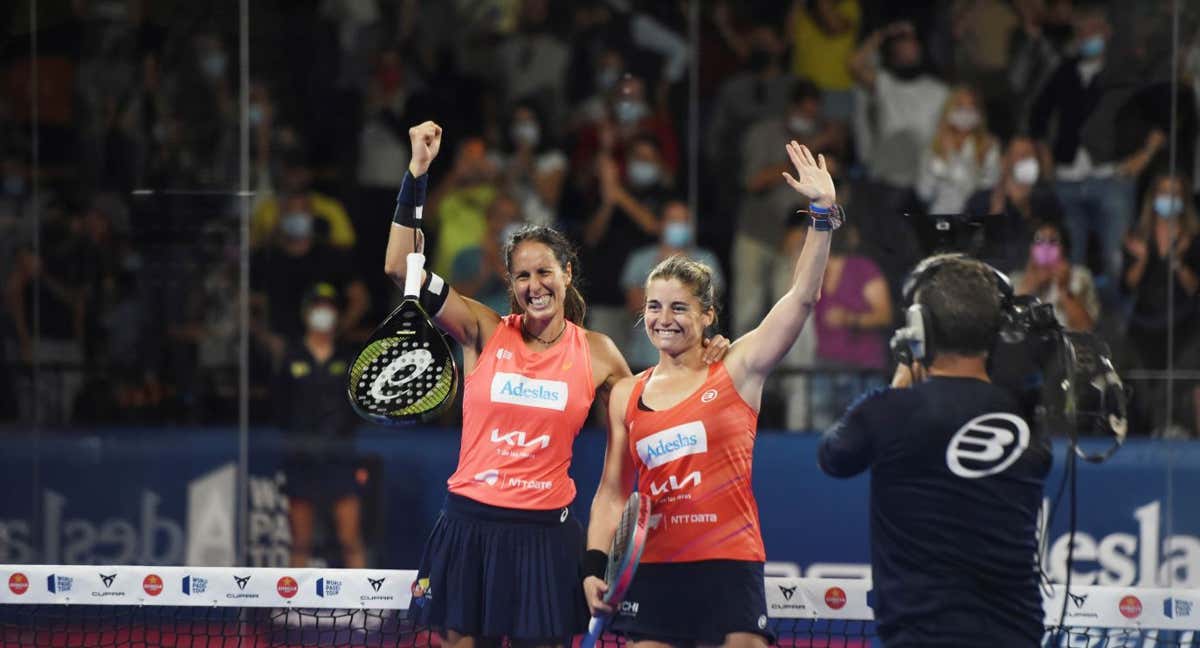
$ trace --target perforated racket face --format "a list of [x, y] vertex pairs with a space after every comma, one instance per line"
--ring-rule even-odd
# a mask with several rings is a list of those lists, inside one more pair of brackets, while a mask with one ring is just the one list
[[371, 422], [388, 425], [416, 422], [435, 414], [452, 401], [457, 389], [457, 373], [453, 356], [442, 333], [435, 327], [415, 300], [406, 299], [376, 331], [351, 366], [348, 379], [348, 394], [353, 407], [358, 414]]
[[647, 536], [650, 513], [650, 500], [635, 491], [627, 501], [611, 545], [605, 579], [610, 587], [603, 597], [605, 603], [618, 602], [622, 600], [629, 587], [645, 546]]

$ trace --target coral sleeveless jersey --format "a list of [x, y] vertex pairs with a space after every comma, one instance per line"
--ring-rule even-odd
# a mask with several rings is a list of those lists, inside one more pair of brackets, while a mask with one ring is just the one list
[[653, 369], [643, 372], [634, 387], [625, 416], [630, 447], [638, 472], [638, 490], [652, 499], [650, 531], [642, 559], [645, 563], [682, 562], [722, 559], [762, 562], [765, 558], [757, 509], [751, 488], [753, 448], [756, 435], [757, 412], [739, 395], [723, 363], [710, 365], [705, 383], [680, 403], [663, 411], [648, 411], [641, 403], [641, 396]]
[[504, 316], [496, 330], [485, 345], [475, 369], [465, 378], [462, 437], [458, 467], [448, 481], [449, 491], [492, 506], [536, 510], [563, 508], [575, 500], [576, 488], [568, 473], [574, 440], [585, 421], [594, 397], [591, 360], [585, 330], [568, 321], [560, 340], [544, 352], [527, 350], [521, 333], [521, 315]]

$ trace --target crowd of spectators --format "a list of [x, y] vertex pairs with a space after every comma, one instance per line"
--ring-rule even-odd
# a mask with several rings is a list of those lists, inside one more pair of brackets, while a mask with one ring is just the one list
[[[752, 328], [785, 286], [806, 232], [796, 195], [783, 183], [784, 143], [793, 138], [826, 157], [853, 225], [837, 235], [821, 301], [764, 405], [763, 425], [801, 429], [826, 425], [857, 392], [882, 380], [890, 362], [886, 341], [900, 319], [900, 282], [923, 251], [912, 224], [922, 214], [959, 214], [981, 224], [977, 254], [1011, 276], [1016, 290], [1050, 302], [1065, 328], [1098, 333], [1113, 345], [1122, 370], [1200, 369], [1200, 222], [1197, 218], [1200, 8], [1182, 6], [1178, 52], [1171, 50], [1172, 3], [1068, 0], [939, 0], [920, 4], [862, 0], [657, 1], [653, 0], [324, 0], [251, 2], [249, 20], [248, 159], [243, 161], [239, 23], [235, 3], [74, 0], [40, 11], [31, 33], [28, 3], [8, 3], [0, 66], [0, 284], [0, 420], [54, 424], [229, 423], [237, 420], [241, 280], [250, 273], [251, 420], [271, 421], [271, 385], [288, 342], [305, 333], [304, 298], [317, 283], [329, 283], [339, 295], [338, 337], [345, 346], [361, 342], [398, 300], [381, 267], [394, 197], [408, 161], [408, 126], [433, 118], [445, 128], [444, 160], [435, 165], [425, 215], [430, 266], [464, 293], [507, 313], [502, 241], [525, 222], [560, 227], [579, 244], [590, 326], [611, 336], [637, 371], [657, 360], [639, 329], [643, 279], [657, 261], [680, 251], [714, 264], [723, 291], [722, 330], [732, 338]], [[1170, 422], [1152, 402], [1162, 381], [1148, 381], [1139, 432], [1196, 428], [1200, 381], [1178, 381], [1182, 415]], [[241, 267], [242, 213], [249, 214], [250, 265]]]

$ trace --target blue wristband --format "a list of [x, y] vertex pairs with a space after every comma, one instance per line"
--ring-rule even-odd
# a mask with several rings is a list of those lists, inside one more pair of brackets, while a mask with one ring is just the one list
[[409, 207], [414, 207], [421, 206], [425, 203], [429, 174], [427, 173], [423, 174], [419, 177], [415, 178], [412, 176], [410, 171], [406, 170], [399, 193], [397, 197], [397, 204]]
[[827, 232], [834, 229], [832, 221], [829, 217], [833, 214], [833, 208], [820, 206], [814, 203], [810, 203], [809, 210], [812, 220], [812, 226], [815, 231]]
[[814, 203], [810, 203], [809, 207], [809, 211], [815, 215], [826, 216], [832, 214], [833, 208], [831, 207], [822, 207]]

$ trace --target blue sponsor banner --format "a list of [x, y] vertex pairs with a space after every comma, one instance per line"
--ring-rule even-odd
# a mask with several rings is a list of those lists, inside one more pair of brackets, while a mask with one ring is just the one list
[[[230, 554], [219, 549], [235, 535], [222, 527], [222, 511], [234, 511], [233, 502], [213, 502], [210, 493], [223, 493], [222, 480], [232, 482], [237, 460], [236, 430], [208, 429], [105, 430], [101, 435], [59, 434], [33, 445], [28, 437], [10, 434], [0, 441], [0, 466], [10, 486], [0, 497], [0, 563], [218, 564]], [[1200, 587], [1200, 442], [1134, 439], [1105, 464], [1078, 463], [1078, 515], [1073, 582], [1106, 585], [1166, 585]], [[768, 572], [776, 575], [849, 576], [865, 574], [868, 560], [868, 476], [839, 481], [823, 475], [816, 465], [817, 436], [763, 432], [758, 436], [753, 479], [769, 561]], [[358, 439], [359, 454], [377, 456], [385, 527], [377, 535], [377, 567], [412, 569], [445, 497], [445, 482], [458, 460], [459, 432], [451, 429], [362, 429]], [[269, 429], [254, 429], [251, 434], [247, 563], [256, 566], [286, 566], [290, 541], [281, 469], [281, 434]], [[589, 429], [577, 437], [572, 471], [579, 493], [572, 511], [585, 520], [602, 463], [605, 441], [602, 431]], [[1068, 509], [1064, 495], [1050, 523], [1045, 564], [1058, 581], [1065, 577]], [[1057, 445], [1054, 468], [1047, 482], [1047, 501], [1053, 501], [1062, 481], [1066, 447]]]

